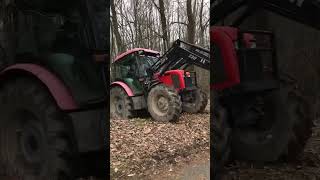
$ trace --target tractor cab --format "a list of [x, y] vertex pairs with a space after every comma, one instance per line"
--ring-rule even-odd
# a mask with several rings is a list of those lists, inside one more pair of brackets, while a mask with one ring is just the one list
[[[62, 81], [71, 92], [73, 97], [80, 106], [84, 107], [98, 101], [104, 101], [106, 96], [106, 91], [103, 73], [106, 63], [97, 62], [94, 54], [107, 54], [107, 39], [105, 30], [102, 30], [93, 22], [96, 21], [92, 14], [87, 15], [92, 5], [84, 5], [80, 7], [77, 6], [71, 10], [63, 9], [64, 5], [51, 7], [51, 10], [47, 9], [45, 3], [40, 7], [36, 6], [36, 1], [18, 1], [19, 9], [21, 13], [14, 14], [15, 11], [9, 9], [5, 17], [0, 17], [0, 24], [4, 24], [0, 28], [0, 45], [7, 56], [1, 59], [0, 68], [2, 70], [11, 65], [22, 63], [34, 64], [43, 67]], [[5, 20], [6, 16], [11, 16], [15, 17], [11, 20]], [[45, 14], [37, 13], [37, 11], [45, 11]], [[91, 15], [89, 20], [82, 18], [87, 17]], [[48, 1], [49, 4], [55, 2], [57, 1]], [[100, 26], [105, 28], [106, 24]], [[0, 58], [2, 53], [0, 49]], [[38, 1], [42, 3], [46, 1]], [[102, 20], [101, 23], [106, 23]]]
[[159, 57], [159, 52], [147, 49], [137, 48], [128, 51], [117, 56], [113, 63], [112, 67], [113, 69], [113, 77], [114, 81], [121, 81], [128, 85], [135, 95], [142, 94], [143, 92], [143, 84], [148, 77], [149, 77], [148, 70], [149, 69], [151, 68], [154, 63], [158, 61]]
[[106, 109], [108, 94], [106, 87], [109, 77], [106, 73], [108, 66], [106, 61], [109, 53], [108, 38], [110, 29], [107, 20], [109, 16], [109, 1], [103, 0], [80, 0], [76, 1], [46, 0], [8, 0], [0, 2], [0, 76], [1, 81], [0, 96], [8, 100], [0, 102], [1, 127], [0, 142], [0, 151], [1, 177], [13, 177], [17, 179], [72, 179], [90, 176], [105, 178], [105, 159], [100, 157], [107, 153], [107, 145]]

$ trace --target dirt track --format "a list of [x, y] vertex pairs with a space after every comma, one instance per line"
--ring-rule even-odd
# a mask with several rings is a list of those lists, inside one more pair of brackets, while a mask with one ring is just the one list
[[209, 180], [210, 178], [210, 152], [211, 151], [207, 150], [194, 155], [193, 154], [191, 160], [186, 162], [181, 162], [172, 167], [168, 170], [169, 169], [164, 169], [163, 172], [158, 175], [150, 176], [150, 179], [155, 180], [205, 180]]
[[284, 163], [262, 164], [238, 163], [233, 164], [228, 167], [229, 171], [228, 175], [223, 180], [316, 180], [320, 179], [320, 125], [318, 122], [313, 131], [313, 136], [309, 141], [305, 150], [298, 162], [292, 163]]

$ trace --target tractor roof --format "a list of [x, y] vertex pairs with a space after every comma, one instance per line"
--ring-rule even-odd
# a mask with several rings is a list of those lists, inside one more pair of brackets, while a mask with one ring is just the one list
[[128, 55], [132, 54], [136, 52], [143, 51], [149, 53], [156, 54], [160, 54], [160, 52], [149, 49], [141, 48], [136, 48], [129, 50], [117, 56], [114, 61], [115, 62], [119, 60]]

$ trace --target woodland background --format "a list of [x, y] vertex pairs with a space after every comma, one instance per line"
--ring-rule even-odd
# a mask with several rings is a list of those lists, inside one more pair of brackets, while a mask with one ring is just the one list
[[[209, 0], [112, 0], [111, 5], [111, 60], [118, 54], [130, 49], [139, 47], [153, 49], [161, 52], [162, 54], [171, 47], [172, 42], [179, 39], [210, 49], [209, 36], [209, 12], [210, 4]], [[197, 71], [199, 86], [206, 91], [209, 92], [209, 72], [197, 67], [191, 67], [191, 70]]]

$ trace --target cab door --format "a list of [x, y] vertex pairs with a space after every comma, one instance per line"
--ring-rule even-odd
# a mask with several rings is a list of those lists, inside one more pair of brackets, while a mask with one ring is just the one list
[[113, 72], [113, 77], [114, 81], [122, 81], [124, 82], [131, 88], [135, 95], [139, 95], [143, 94], [143, 87], [141, 83], [139, 81], [139, 63], [138, 65], [137, 60], [138, 59], [134, 54], [126, 56], [122, 59], [117, 61], [113, 64], [113, 68], [115, 68], [111, 71]]

